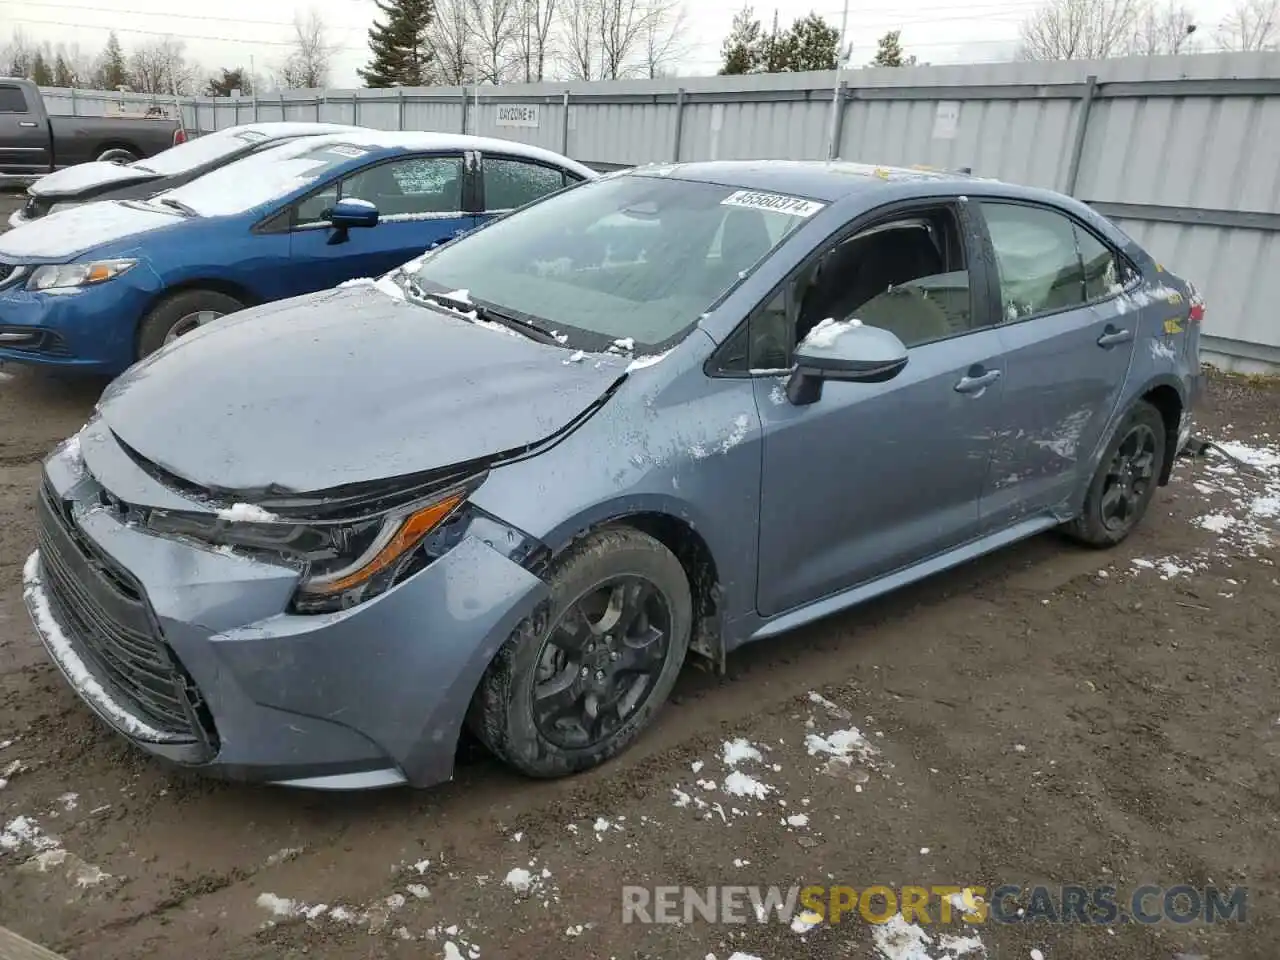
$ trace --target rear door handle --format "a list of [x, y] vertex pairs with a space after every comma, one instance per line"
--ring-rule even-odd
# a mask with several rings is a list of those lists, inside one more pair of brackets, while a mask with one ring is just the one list
[[1002, 372], [998, 370], [991, 370], [972, 376], [967, 375], [957, 382], [954, 388], [957, 393], [972, 394], [980, 393], [1000, 378]]
[[1127, 329], [1116, 330], [1113, 326], [1108, 325], [1105, 329], [1103, 334], [1098, 338], [1097, 343], [1100, 347], [1107, 348], [1131, 341], [1133, 339], [1133, 335], [1131, 331]]
[[37, 123], [32, 121], [19, 121], [18, 126], [26, 128], [33, 128], [37, 127]]

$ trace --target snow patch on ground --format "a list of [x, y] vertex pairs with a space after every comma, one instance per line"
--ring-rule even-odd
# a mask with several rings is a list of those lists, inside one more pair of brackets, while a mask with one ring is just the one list
[[773, 792], [774, 788], [767, 784], [739, 771], [735, 770], [724, 779], [723, 788], [725, 792], [735, 796], [744, 797], [749, 797], [762, 800], [767, 798], [768, 794]]
[[900, 914], [894, 914], [887, 922], [873, 926], [872, 937], [876, 948], [885, 960], [953, 960], [961, 956], [986, 957], [986, 950], [979, 937], [942, 934], [937, 937], [937, 941], [917, 925], [904, 920]]
[[763, 757], [759, 750], [743, 737], [734, 740], [724, 742], [722, 749], [722, 760], [725, 765], [733, 767], [742, 762], [749, 761], [762, 761]]

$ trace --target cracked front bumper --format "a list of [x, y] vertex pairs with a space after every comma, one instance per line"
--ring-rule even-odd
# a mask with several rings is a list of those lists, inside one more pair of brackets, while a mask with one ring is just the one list
[[548, 598], [544, 582], [477, 537], [466, 537], [442, 557], [376, 599], [339, 613], [302, 616], [286, 613], [299, 576], [294, 570], [184, 542], [156, 537], [99, 505], [99, 482], [71, 452], [59, 451], [47, 463], [40, 525], [41, 553], [26, 565], [24, 595], [43, 644], [75, 690], [106, 723], [151, 754], [215, 776], [325, 789], [356, 789], [406, 783], [425, 787], [449, 779], [464, 715], [485, 668], [516, 625]]

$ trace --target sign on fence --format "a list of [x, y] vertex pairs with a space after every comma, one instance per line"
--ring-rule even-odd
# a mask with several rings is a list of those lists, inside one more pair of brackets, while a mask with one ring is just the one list
[[112, 101], [107, 104], [104, 110], [105, 115], [134, 118], [165, 119], [176, 119], [177, 115], [174, 103], [157, 103]]
[[937, 104], [932, 139], [944, 139], [948, 140], [955, 139], [958, 127], [958, 118], [960, 110], [960, 101], [939, 101]]
[[537, 128], [539, 124], [539, 114], [537, 105], [517, 104], [501, 104], [496, 106], [496, 125], [500, 127], [520, 127]]

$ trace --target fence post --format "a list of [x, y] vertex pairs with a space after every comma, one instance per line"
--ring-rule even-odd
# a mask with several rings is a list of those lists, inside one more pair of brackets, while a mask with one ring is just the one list
[[72, 116], [78, 116], [78, 104], [76, 90], [73, 86], [70, 90], [71, 110]]
[[255, 91], [253, 98], [253, 120], [256, 124], [260, 119], [259, 114], [259, 101]]
[[320, 122], [322, 118], [322, 106], [327, 98], [323, 94], [316, 96], [315, 105], [315, 118], [316, 122]]
[[828, 159], [838, 159], [842, 140], [844, 121], [847, 99], [848, 81], [841, 80], [837, 89], [832, 142], [830, 146]]
[[1085, 89], [1080, 102], [1080, 109], [1074, 137], [1064, 193], [1070, 196], [1075, 196], [1080, 166], [1087, 133], [1087, 129], [1098, 82], [1096, 75], [1089, 75], [1086, 79]]
[[397, 87], [398, 109], [397, 129], [401, 131], [405, 130], [405, 97], [403, 87]]
[[285, 100], [283, 96], [283, 92], [278, 93], [280, 116], [281, 121], [284, 121], [288, 119], [286, 113]]
[[672, 162], [679, 162], [681, 153], [683, 118], [683, 114], [686, 92], [685, 88], [681, 87], [677, 89], [674, 126], [673, 149]]
[[460, 133], [465, 135], [467, 131], [468, 96], [466, 87], [464, 83], [461, 87], [461, 126]]
[[353, 92], [353, 96], [352, 101], [353, 105], [352, 120], [352, 126], [359, 126], [359, 98], [357, 93]]
[[563, 94], [562, 102], [563, 104], [563, 112], [561, 138], [561, 153], [567, 156], [569, 152], [569, 140], [570, 124], [571, 94], [567, 89]]

